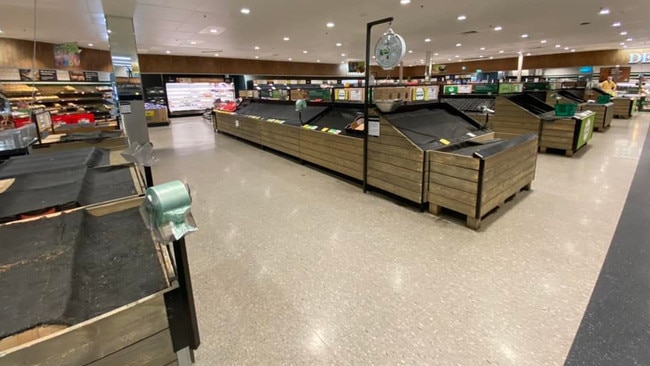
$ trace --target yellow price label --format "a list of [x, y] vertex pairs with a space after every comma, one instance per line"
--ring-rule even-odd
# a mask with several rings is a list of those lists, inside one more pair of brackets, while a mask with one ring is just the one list
[[146, 118], [147, 117], [154, 117], [155, 113], [154, 111], [145, 111]]
[[445, 139], [441, 139], [439, 140], [442, 144], [447, 145], [451, 144], [449, 143], [451, 142]]

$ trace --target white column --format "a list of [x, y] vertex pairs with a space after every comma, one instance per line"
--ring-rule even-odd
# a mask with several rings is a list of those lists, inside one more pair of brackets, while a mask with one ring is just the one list
[[521, 82], [522, 70], [523, 66], [523, 62], [524, 56], [522, 51], [518, 56], [518, 61], [517, 78], [517, 82]]

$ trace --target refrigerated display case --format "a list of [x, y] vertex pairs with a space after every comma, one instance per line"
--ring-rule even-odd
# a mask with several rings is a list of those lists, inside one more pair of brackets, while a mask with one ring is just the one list
[[205, 109], [212, 109], [216, 100], [227, 101], [231, 101], [236, 99], [235, 88], [233, 83], [216, 82], [201, 82], [191, 83], [178, 82], [174, 83], [166, 83], [165, 88], [166, 89], [169, 111], [172, 116], [202, 113]]

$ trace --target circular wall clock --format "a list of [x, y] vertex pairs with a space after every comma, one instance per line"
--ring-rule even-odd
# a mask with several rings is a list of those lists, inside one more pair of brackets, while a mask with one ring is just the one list
[[386, 70], [394, 69], [398, 65], [405, 54], [406, 50], [406, 41], [399, 35], [394, 33], [392, 29], [389, 29], [377, 42], [374, 50], [376, 63]]

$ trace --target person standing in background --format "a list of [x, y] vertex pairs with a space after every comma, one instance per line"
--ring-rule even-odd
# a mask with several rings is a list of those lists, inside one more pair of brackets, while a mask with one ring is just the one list
[[615, 93], [617, 85], [616, 84], [613, 80], [612, 76], [609, 76], [607, 79], [600, 84], [601, 89], [608, 93], [613, 95]]

